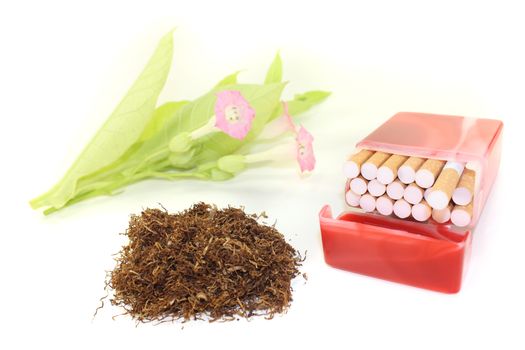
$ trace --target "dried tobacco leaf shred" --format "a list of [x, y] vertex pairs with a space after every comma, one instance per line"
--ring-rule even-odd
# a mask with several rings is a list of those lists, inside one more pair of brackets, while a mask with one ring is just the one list
[[277, 313], [285, 312], [292, 301], [291, 280], [300, 273], [298, 268], [303, 260], [299, 252], [289, 245], [275, 228], [258, 223], [258, 216], [246, 214], [242, 209], [229, 207], [222, 210], [204, 203], [199, 203], [185, 211], [173, 215], [158, 209], [146, 209], [139, 215], [132, 215], [127, 233], [129, 242], [116, 258], [117, 266], [108, 275], [108, 285], [114, 292], [110, 303], [124, 308], [126, 313], [141, 322], [174, 320], [207, 319], [211, 321], [223, 321], [260, 315], [271, 318]]

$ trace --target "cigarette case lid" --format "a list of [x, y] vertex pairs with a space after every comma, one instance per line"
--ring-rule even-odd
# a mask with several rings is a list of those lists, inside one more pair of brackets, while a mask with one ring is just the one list
[[498, 120], [473, 118], [456, 116], [409, 112], [400, 112], [393, 116], [356, 145], [360, 148], [365, 148], [375, 150], [380, 150], [393, 153], [466, 162], [476, 160], [482, 161], [486, 158], [491, 147], [503, 127], [503, 123]]

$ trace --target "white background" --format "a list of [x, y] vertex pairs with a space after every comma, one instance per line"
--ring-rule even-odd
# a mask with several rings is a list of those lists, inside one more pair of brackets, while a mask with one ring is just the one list
[[[332, 2], [212, 1], [99, 2], [13, 1], [0, 4], [1, 232], [0, 349], [29, 348], [230, 348], [400, 348], [407, 349], [480, 348], [524, 349], [525, 280], [523, 210], [523, 168], [525, 101], [524, 11], [517, 5], [500, 1], [486, 4], [479, 2]], [[332, 204], [336, 214], [343, 210], [341, 162], [357, 141], [397, 111], [417, 111], [503, 119], [505, 123], [503, 156], [500, 173], [475, 233], [469, 269], [461, 293], [448, 296], [333, 269], [324, 264], [317, 215], [323, 204]], [[278, 48], [283, 56], [285, 79], [291, 81], [286, 96], [312, 88], [333, 91], [332, 97], [301, 120], [314, 135], [318, 166], [313, 175], [301, 179], [295, 167], [252, 169], [225, 183], [148, 181], [128, 188], [121, 196], [91, 200], [46, 218], [29, 208], [27, 201], [56, 182], [136, 78], [160, 37], [176, 25], [174, 65], [161, 101], [197, 97], [229, 73], [242, 69], [241, 81], [260, 81]], [[191, 322], [186, 324], [138, 325], [128, 317], [110, 318], [120, 310], [106, 306], [93, 322], [91, 317], [103, 292], [105, 272], [113, 267], [112, 255], [120, 249], [129, 214], [159, 203], [176, 212], [198, 201], [246, 206], [248, 212], [266, 211], [296, 248], [309, 253], [303, 270], [310, 277], [307, 283], [298, 279], [294, 285], [294, 301], [288, 313], [271, 321], [260, 319], [230, 323]]]

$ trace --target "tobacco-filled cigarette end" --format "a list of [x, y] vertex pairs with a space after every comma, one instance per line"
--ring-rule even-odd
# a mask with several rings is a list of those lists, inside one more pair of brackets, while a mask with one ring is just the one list
[[376, 208], [379, 213], [386, 216], [391, 215], [393, 211], [393, 201], [388, 196], [384, 195], [376, 199]]
[[394, 214], [398, 217], [402, 219], [409, 217], [411, 213], [411, 206], [408, 202], [403, 199], [398, 199], [394, 204], [393, 208]]
[[359, 203], [360, 207], [366, 212], [371, 212], [375, 210], [376, 206], [376, 198], [369, 194], [365, 194], [360, 198]]
[[348, 190], [345, 194], [346, 203], [351, 206], [356, 207], [360, 206], [359, 205], [359, 201], [361, 196], [357, 194], [350, 190]]

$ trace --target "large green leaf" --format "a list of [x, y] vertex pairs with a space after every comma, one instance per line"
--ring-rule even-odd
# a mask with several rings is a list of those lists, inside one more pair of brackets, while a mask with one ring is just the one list
[[172, 61], [173, 49], [172, 33], [170, 30], [160, 41], [154, 53], [144, 69], [122, 100], [67, 172], [61, 181], [57, 184], [46, 194], [32, 201], [31, 205], [35, 208], [43, 206], [49, 206], [59, 208], [75, 195], [76, 186], [79, 179], [109, 165], [118, 159], [138, 140], [149, 121], [155, 108], [158, 97], [166, 81]]
[[310, 91], [300, 94], [295, 95], [293, 100], [288, 101], [288, 110], [291, 116], [295, 116], [302, 113], [306, 111], [325, 100], [332, 93], [325, 91], [316, 90], [314, 91]]
[[279, 53], [277, 53], [274, 59], [267, 72], [265, 80], [265, 84], [280, 83], [282, 80], [282, 61]]
[[218, 88], [224, 86], [230, 85], [237, 84], [237, 78], [240, 71], [235, 72], [225, 77], [220, 81], [216, 84], [215, 88]]

